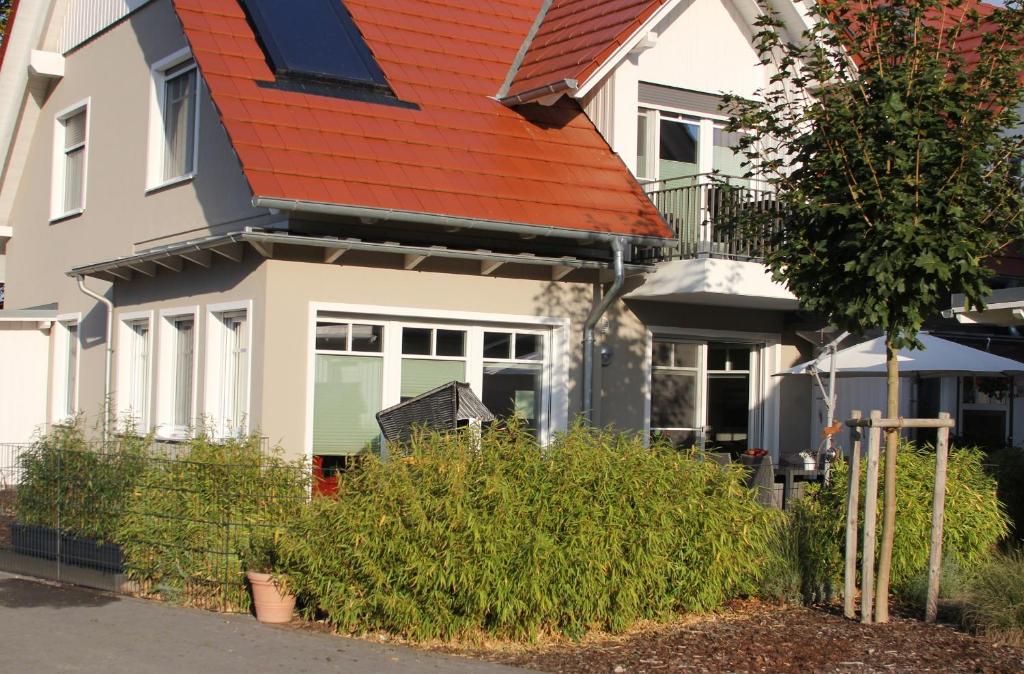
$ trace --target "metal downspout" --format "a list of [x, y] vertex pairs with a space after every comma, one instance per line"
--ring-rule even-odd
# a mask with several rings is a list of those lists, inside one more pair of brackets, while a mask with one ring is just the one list
[[595, 328], [598, 322], [610, 306], [619, 296], [623, 288], [625, 276], [623, 242], [618, 238], [613, 238], [611, 242], [613, 257], [614, 281], [599, 303], [591, 311], [587, 318], [584, 326], [583, 349], [583, 416], [587, 423], [593, 423], [593, 398]]
[[113, 350], [112, 338], [113, 324], [113, 305], [112, 301], [86, 287], [83, 275], [76, 276], [79, 288], [86, 295], [105, 305], [107, 312], [105, 341], [106, 345], [104, 389], [102, 435], [104, 443], [109, 440], [110, 408], [112, 385], [111, 379]]

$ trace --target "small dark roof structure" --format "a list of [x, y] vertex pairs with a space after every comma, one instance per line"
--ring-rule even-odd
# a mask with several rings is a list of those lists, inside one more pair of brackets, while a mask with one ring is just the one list
[[468, 383], [452, 381], [399, 404], [383, 410], [375, 415], [382, 432], [389, 443], [406, 443], [411, 437], [413, 428], [419, 426], [442, 432], [452, 431], [472, 421], [487, 422], [495, 420], [495, 416], [472, 391]]

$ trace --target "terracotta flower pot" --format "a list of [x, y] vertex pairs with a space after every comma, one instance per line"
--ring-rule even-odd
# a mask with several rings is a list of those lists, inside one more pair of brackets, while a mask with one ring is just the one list
[[271, 574], [252, 571], [247, 571], [247, 577], [251, 585], [257, 620], [261, 622], [277, 624], [290, 622], [295, 605], [295, 596], [282, 591], [279, 584], [274, 580]]

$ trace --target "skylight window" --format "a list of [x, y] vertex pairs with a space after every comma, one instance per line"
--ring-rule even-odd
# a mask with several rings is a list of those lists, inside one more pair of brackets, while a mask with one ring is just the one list
[[245, 7], [272, 67], [279, 78], [372, 88], [390, 93], [390, 88], [385, 77], [342, 0], [244, 0]]

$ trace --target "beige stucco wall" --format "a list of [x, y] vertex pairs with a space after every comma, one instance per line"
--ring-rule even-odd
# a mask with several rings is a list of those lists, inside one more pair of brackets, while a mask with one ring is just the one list
[[580, 368], [582, 327], [592, 301], [592, 289], [589, 284], [557, 283], [534, 279], [490, 277], [435, 271], [417, 271], [273, 260], [266, 263], [266, 295], [265, 354], [261, 407], [263, 432], [292, 452], [305, 452], [306, 412], [308, 401], [308, 369], [310, 329], [310, 303], [315, 302], [389, 307], [400, 317], [400, 308], [517, 316], [543, 316], [569, 319], [571, 328], [567, 346], [569, 350], [569, 417], [576, 416], [580, 407]]
[[[66, 73], [43, 100], [28, 100], [27, 105], [41, 105], [35, 129], [27, 130], [30, 144], [9, 222], [15, 232], [6, 249], [6, 308], [15, 309], [56, 304], [62, 314], [82, 313], [82, 350], [79, 401], [82, 410], [95, 414], [102, 405], [105, 310], [79, 291], [75, 281], [65, 275], [70, 268], [130, 254], [152, 246], [242, 227], [264, 213], [251, 207], [251, 195], [209, 96], [203, 91], [200, 102], [198, 170], [195, 179], [160, 191], [145, 193], [152, 82], [151, 65], [187, 45], [169, 0], [157, 0], [66, 56]], [[90, 100], [85, 212], [59, 222], [50, 222], [51, 190], [55, 115], [86, 99]], [[88, 284], [101, 293], [109, 293], [109, 284], [92, 279]]]
[[[196, 408], [200, 416], [209, 408], [205, 383], [209, 356], [206, 348], [211, 305], [248, 301], [253, 308], [249, 318], [252, 339], [249, 345], [251, 355], [250, 398], [248, 422], [251, 428], [261, 428], [263, 423], [259, 404], [264, 384], [262, 363], [269, 360], [265, 344], [267, 317], [266, 307], [267, 267], [259, 255], [248, 249], [241, 263], [215, 257], [209, 269], [191, 269], [187, 272], [160, 271], [155, 278], [138, 277], [129, 282], [118, 282], [115, 287], [114, 376], [114, 402], [117, 410], [125, 407], [123, 398], [117, 389], [125, 354], [121, 343], [119, 325], [126, 314], [132, 315], [144, 311], [154, 313], [150, 328], [153, 337], [149, 363], [156, 364], [162, 359], [160, 334], [167, 329], [166, 321], [161, 318], [161, 312], [195, 307], [197, 311], [196, 329], [198, 338], [196, 391]], [[155, 405], [160, 404], [159, 396], [170, 391], [170, 385], [161, 379], [160, 368], [155, 366], [151, 368], [150, 421], [157, 421]]]

